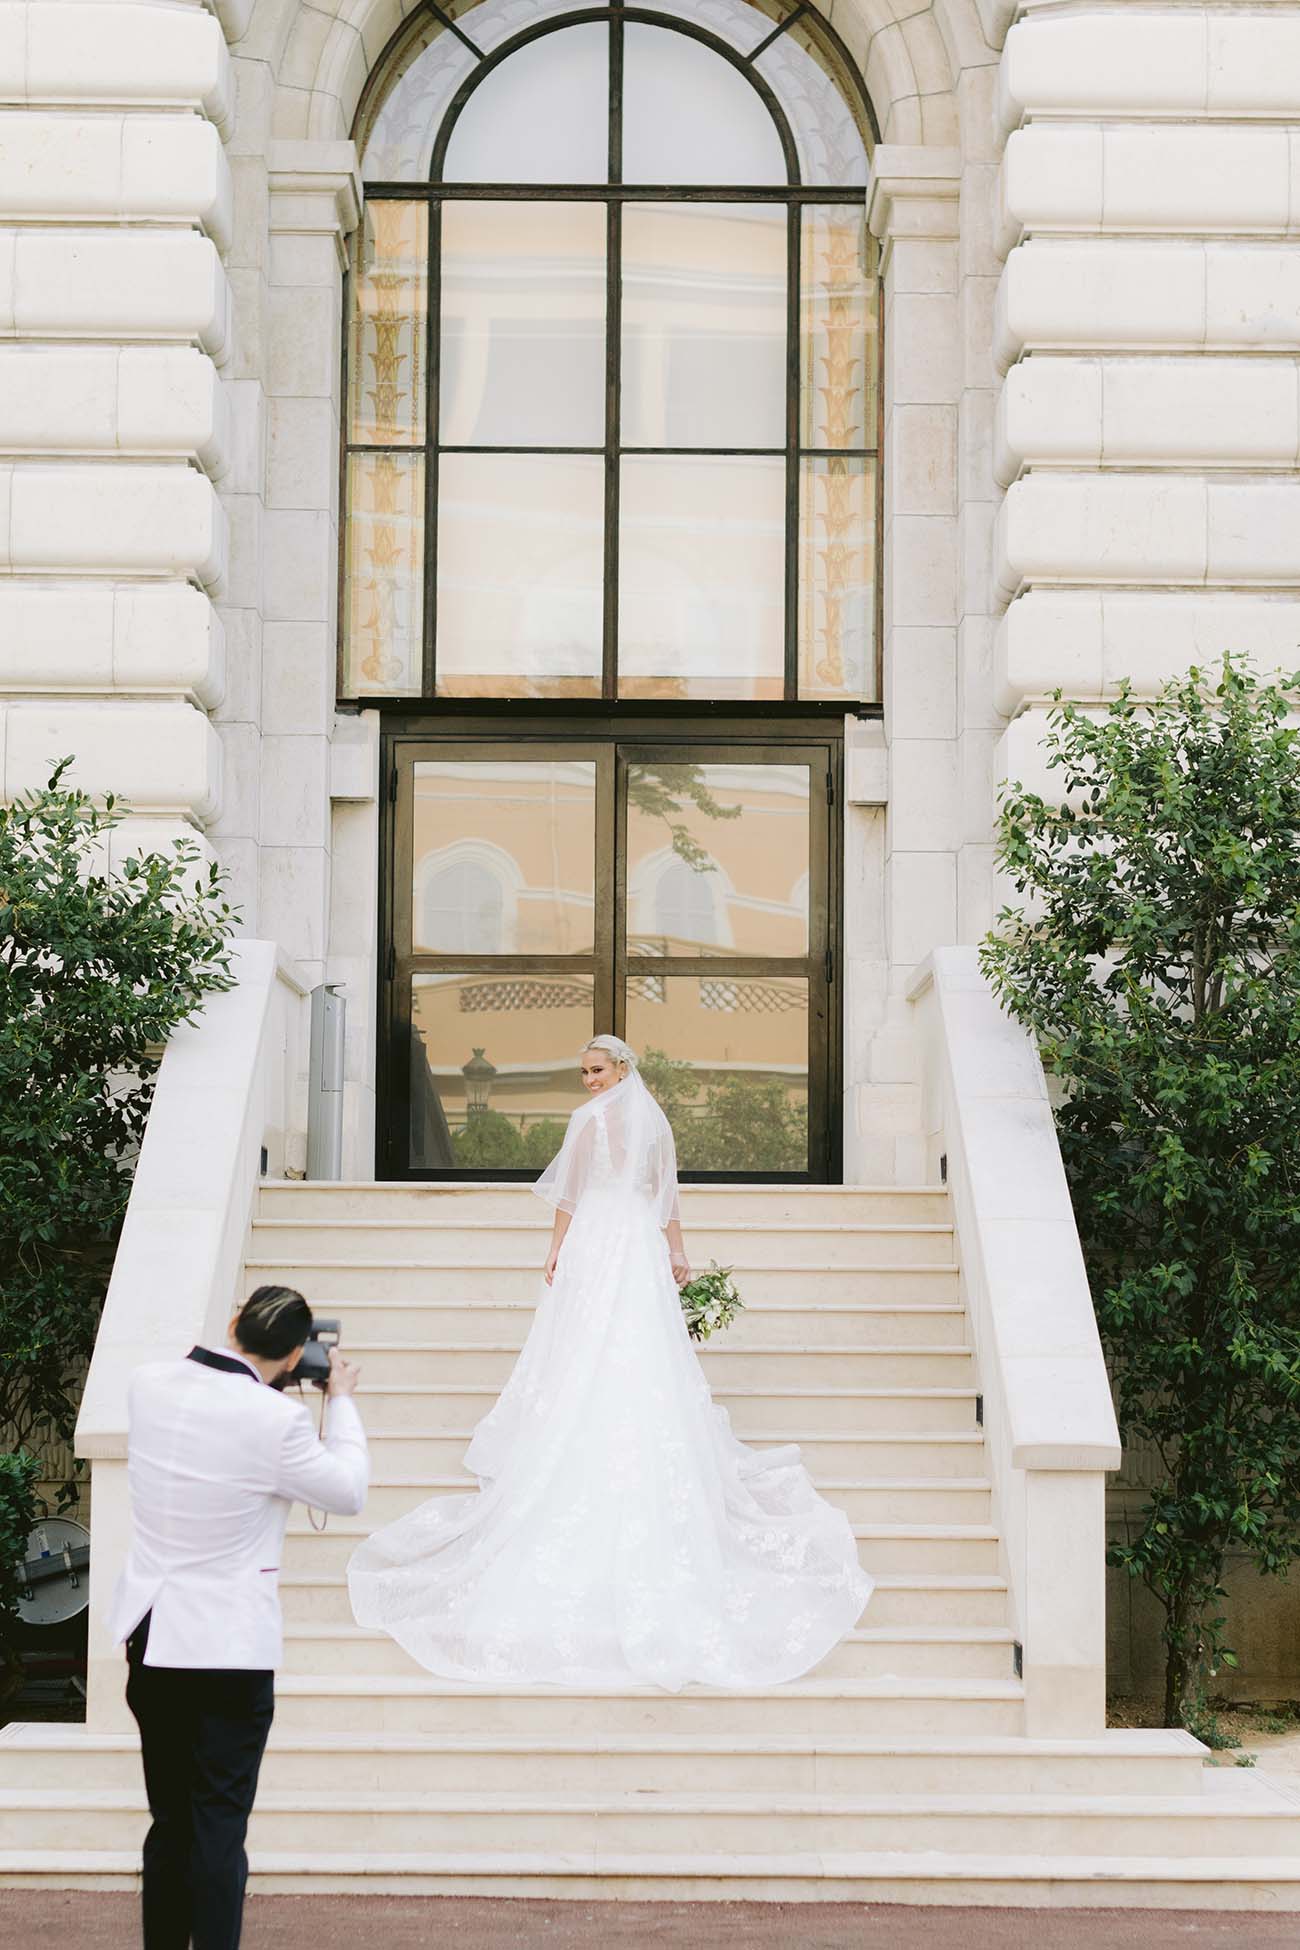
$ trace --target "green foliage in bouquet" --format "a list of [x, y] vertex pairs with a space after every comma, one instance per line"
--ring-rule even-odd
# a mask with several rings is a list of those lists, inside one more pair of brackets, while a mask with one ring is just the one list
[[690, 1336], [693, 1340], [702, 1341], [727, 1328], [744, 1305], [733, 1279], [731, 1269], [720, 1268], [715, 1261], [711, 1261], [706, 1271], [698, 1275], [679, 1290], [681, 1304]]

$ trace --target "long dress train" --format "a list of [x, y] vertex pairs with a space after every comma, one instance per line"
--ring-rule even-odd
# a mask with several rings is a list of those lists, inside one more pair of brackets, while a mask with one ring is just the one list
[[794, 1445], [758, 1452], [740, 1442], [712, 1397], [685, 1327], [662, 1227], [677, 1209], [671, 1135], [659, 1109], [635, 1073], [575, 1111], [564, 1146], [536, 1189], [572, 1215], [552, 1287], [542, 1287], [533, 1326], [500, 1399], [474, 1431], [465, 1459], [479, 1492], [432, 1498], [372, 1536], [353, 1553], [348, 1576], [356, 1620], [385, 1630], [430, 1672], [459, 1680], [605, 1686], [650, 1683], [675, 1690], [692, 1681], [739, 1690], [792, 1679], [813, 1668], [854, 1624], [872, 1590], [847, 1519], [815, 1492]]

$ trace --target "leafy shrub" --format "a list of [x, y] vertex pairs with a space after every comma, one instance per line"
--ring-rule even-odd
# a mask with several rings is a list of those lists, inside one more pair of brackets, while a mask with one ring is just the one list
[[217, 868], [198, 868], [198, 847], [181, 841], [172, 852], [131, 859], [112, 877], [105, 870], [108, 840], [126, 810], [111, 797], [100, 806], [62, 783], [66, 759], [43, 789], [0, 809], [0, 1429], [16, 1448], [38, 1441], [69, 1443], [162, 1048], [173, 1028], [193, 1018], [206, 994], [231, 986], [227, 938], [233, 919]]
[[21, 1672], [13, 1635], [17, 1614], [18, 1570], [24, 1560], [26, 1541], [39, 1516], [36, 1488], [41, 1469], [38, 1458], [23, 1451], [0, 1455], [0, 1700], [11, 1692]]
[[1229, 1549], [1251, 1558], [1261, 1573], [1281, 1575], [1300, 1554], [1300, 734], [1291, 723], [1300, 679], [1264, 685], [1229, 658], [1217, 683], [1195, 670], [1145, 704], [1124, 690], [1103, 714], [1059, 704], [1049, 719], [1048, 757], [1072, 803], [1052, 803], [1015, 785], [1003, 795], [999, 858], [1028, 907], [1004, 912], [981, 954], [984, 968], [1005, 1006], [1036, 1033], [1046, 1068], [1066, 1085], [1057, 1120], [1104, 1343], [1116, 1382], [1122, 1436], [1150, 1444], [1159, 1464], [1138, 1536], [1112, 1548], [1111, 1559], [1147, 1585], [1165, 1609], [1166, 1719], [1191, 1724], [1215, 1668], [1236, 1663], [1222, 1636], [1222, 1569]]

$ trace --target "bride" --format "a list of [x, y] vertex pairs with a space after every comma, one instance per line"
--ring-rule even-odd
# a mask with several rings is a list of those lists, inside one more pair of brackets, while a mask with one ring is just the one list
[[534, 1187], [556, 1214], [536, 1317], [500, 1399], [473, 1433], [465, 1465], [480, 1481], [477, 1493], [433, 1498], [363, 1542], [348, 1565], [352, 1605], [359, 1624], [384, 1629], [429, 1671], [456, 1680], [601, 1686], [651, 1683], [675, 1690], [692, 1681], [737, 1690], [793, 1679], [815, 1666], [854, 1624], [871, 1591], [847, 1518], [815, 1493], [794, 1445], [754, 1452], [733, 1436], [726, 1411], [715, 1405], [688, 1336], [676, 1289], [691, 1277], [682, 1243], [672, 1133], [625, 1042], [603, 1035], [588, 1044], [580, 1063], [588, 1100], [573, 1112], [561, 1150]]

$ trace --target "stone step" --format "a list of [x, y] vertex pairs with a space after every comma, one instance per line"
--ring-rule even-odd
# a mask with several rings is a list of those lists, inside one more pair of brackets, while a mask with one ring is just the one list
[[[901, 1346], [864, 1350], [848, 1346], [796, 1350], [787, 1346], [735, 1348], [723, 1336], [699, 1349], [703, 1369], [713, 1389], [746, 1386], [774, 1389], [790, 1387], [973, 1387], [972, 1352], [967, 1346]], [[499, 1391], [518, 1360], [518, 1347], [492, 1343], [375, 1341], [350, 1337], [349, 1353], [360, 1364], [364, 1385], [451, 1385], [490, 1384]]]
[[[851, 1632], [814, 1671], [822, 1678], [874, 1679], [895, 1678], [1000, 1679], [1014, 1676], [1013, 1637], [1006, 1627], [970, 1628], [963, 1631], [954, 1628], [872, 1627]], [[386, 1634], [352, 1625], [294, 1625], [286, 1628], [284, 1671], [300, 1676], [369, 1675], [416, 1676], [423, 1668]]]
[[[824, 1852], [718, 1855], [688, 1849], [678, 1854], [561, 1854], [557, 1852], [331, 1853], [327, 1866], [314, 1846], [275, 1853], [254, 1851], [250, 1858], [252, 1895], [382, 1895], [693, 1902], [715, 1899], [979, 1907], [1070, 1907], [1288, 1913], [1300, 1910], [1300, 1869], [1293, 1858], [1208, 1856], [1198, 1861], [1157, 1856], [960, 1855], [936, 1850], [882, 1854]], [[70, 1848], [0, 1852], [0, 1886], [136, 1890], [139, 1872], [139, 1849], [110, 1851]]]
[[[861, 1621], [865, 1625], [963, 1628], [1002, 1625], [1007, 1618], [1007, 1590], [1005, 1581], [997, 1575], [957, 1577], [940, 1574], [875, 1572], [876, 1586]], [[352, 1612], [342, 1568], [332, 1572], [316, 1567], [308, 1573], [285, 1573], [279, 1582], [286, 1623], [351, 1624]]]
[[[476, 1223], [396, 1219], [258, 1219], [253, 1230], [253, 1253], [310, 1267], [320, 1263], [351, 1263], [368, 1267], [392, 1261], [448, 1270], [481, 1264], [538, 1269], [545, 1262], [552, 1226], [540, 1202], [535, 1220], [484, 1220]], [[830, 1225], [751, 1219], [689, 1227], [685, 1242], [693, 1265], [702, 1266], [713, 1260], [730, 1267], [773, 1265], [794, 1269], [871, 1268], [916, 1262], [945, 1263], [954, 1260], [952, 1224], [875, 1223]]]
[[[247, 1289], [271, 1282], [298, 1287], [315, 1308], [344, 1312], [352, 1298], [450, 1301], [469, 1306], [486, 1301], [536, 1301], [542, 1282], [541, 1261], [511, 1266], [493, 1258], [437, 1269], [416, 1261], [378, 1258], [370, 1262], [344, 1262], [322, 1255], [309, 1261], [266, 1252], [257, 1237], [244, 1269]], [[879, 1263], [875, 1267], [814, 1269], [764, 1262], [734, 1266], [736, 1284], [745, 1302], [825, 1301], [848, 1303], [939, 1297], [953, 1288], [928, 1285], [937, 1268], [941, 1279], [951, 1280], [953, 1266], [943, 1261], [918, 1257], [908, 1264]]]
[[[901, 1525], [854, 1525], [862, 1561], [871, 1573], [909, 1571], [970, 1575], [997, 1571], [998, 1537], [992, 1526]], [[365, 1516], [349, 1519], [330, 1517], [324, 1531], [314, 1530], [301, 1510], [296, 1508], [288, 1527], [281, 1563], [283, 1571], [302, 1573], [314, 1570], [342, 1571], [358, 1542], [372, 1533], [376, 1525]]]
[[[722, 1388], [714, 1400], [728, 1411], [735, 1427], [749, 1430], [749, 1441], [777, 1443], [813, 1423], [825, 1434], [855, 1436], [864, 1431], [976, 1429], [976, 1391], [973, 1387], [939, 1388], [789, 1388], [774, 1391], [755, 1388]], [[493, 1385], [389, 1386], [363, 1382], [358, 1400], [368, 1431], [387, 1434], [437, 1435], [475, 1426], [498, 1399], [499, 1389]]]
[[[292, 1220], [358, 1218], [399, 1222], [433, 1218], [445, 1223], [509, 1220], [548, 1222], [545, 1209], [528, 1184], [484, 1183], [332, 1183], [277, 1180], [261, 1184], [256, 1217]], [[947, 1192], [942, 1187], [738, 1185], [683, 1186], [680, 1195], [685, 1226], [726, 1223], [824, 1220], [833, 1223], [948, 1223], [952, 1215]]]
[[[986, 1479], [937, 1478], [886, 1478], [873, 1481], [821, 1481], [816, 1487], [855, 1522], [871, 1523], [974, 1524], [986, 1525], [990, 1522], [991, 1487]], [[475, 1494], [478, 1481], [469, 1475], [381, 1477], [373, 1476], [363, 1517], [372, 1529], [388, 1523], [431, 1496]]]
[[[898, 1299], [852, 1303], [800, 1303], [796, 1298], [747, 1305], [713, 1346], [739, 1348], [753, 1345], [813, 1349], [828, 1343], [864, 1349], [901, 1345], [956, 1345], [966, 1343], [966, 1316], [957, 1296], [957, 1269], [950, 1267], [935, 1274], [948, 1298], [913, 1299], [914, 1277], [898, 1283], [907, 1289]], [[490, 1342], [521, 1347], [535, 1314], [535, 1295], [517, 1301], [404, 1300], [355, 1296], [346, 1303], [345, 1338], [367, 1341], [406, 1341], [425, 1338], [445, 1344]], [[309, 1268], [301, 1276], [309, 1281]]]
[[[986, 1460], [982, 1428], [975, 1426], [953, 1430], [890, 1429], [871, 1433], [830, 1435], [802, 1428], [784, 1438], [797, 1444], [815, 1481], [836, 1479], [970, 1477], [982, 1475]], [[393, 1433], [375, 1429], [371, 1416], [366, 1415], [374, 1475], [381, 1480], [460, 1474], [473, 1429], [467, 1424], [455, 1431], [432, 1434]], [[760, 1449], [774, 1440], [738, 1425], [739, 1438]]]
[[320, 1679], [285, 1673], [277, 1685], [277, 1724], [287, 1731], [377, 1732], [487, 1734], [507, 1731], [524, 1735], [710, 1732], [716, 1736], [834, 1735], [1007, 1735], [1023, 1733], [1023, 1688], [1013, 1680], [824, 1680], [808, 1678], [771, 1688], [738, 1693], [692, 1687], [676, 1694], [649, 1687], [591, 1693], [557, 1686], [509, 1688], [459, 1684], [427, 1677], [405, 1680], [383, 1676]]
[[[781, 1851], [826, 1853], [961, 1850], [987, 1857], [999, 1854], [1193, 1858], [1228, 1849], [1237, 1858], [1290, 1859], [1300, 1877], [1300, 1816], [1283, 1798], [1253, 1794], [1127, 1797], [1052, 1795], [919, 1796], [630, 1794], [552, 1796], [528, 1792], [417, 1794], [368, 1791], [349, 1795], [330, 1789], [260, 1793], [250, 1826], [249, 1849], [271, 1852], [301, 1846], [307, 1835], [326, 1862], [338, 1851], [392, 1855], [423, 1850], [434, 1835], [446, 1850], [585, 1852], [597, 1868], [606, 1857], [626, 1851], [680, 1854], [689, 1851], [766, 1857]], [[88, 1850], [121, 1850], [139, 1844], [148, 1818], [142, 1790], [79, 1788], [0, 1791], [0, 1817], [8, 1849], [42, 1846], [60, 1823]]]
[[[340, 1792], [508, 1793], [544, 1789], [571, 1794], [728, 1792], [741, 1782], [751, 1792], [798, 1794], [1103, 1794], [1128, 1797], [1150, 1794], [1192, 1794], [1200, 1789], [1205, 1749], [1182, 1731], [1113, 1730], [1094, 1740], [1035, 1741], [1025, 1738], [913, 1738], [773, 1736], [765, 1740], [688, 1734], [655, 1739], [634, 1732], [623, 1736], [464, 1737], [324, 1732], [286, 1733], [277, 1723], [272, 1732], [260, 1780], [273, 1793], [320, 1788], [323, 1770]], [[0, 1786], [73, 1789], [91, 1779], [104, 1788], [137, 1789], [141, 1778], [135, 1732], [99, 1732], [76, 1726], [28, 1724], [0, 1730]]]

